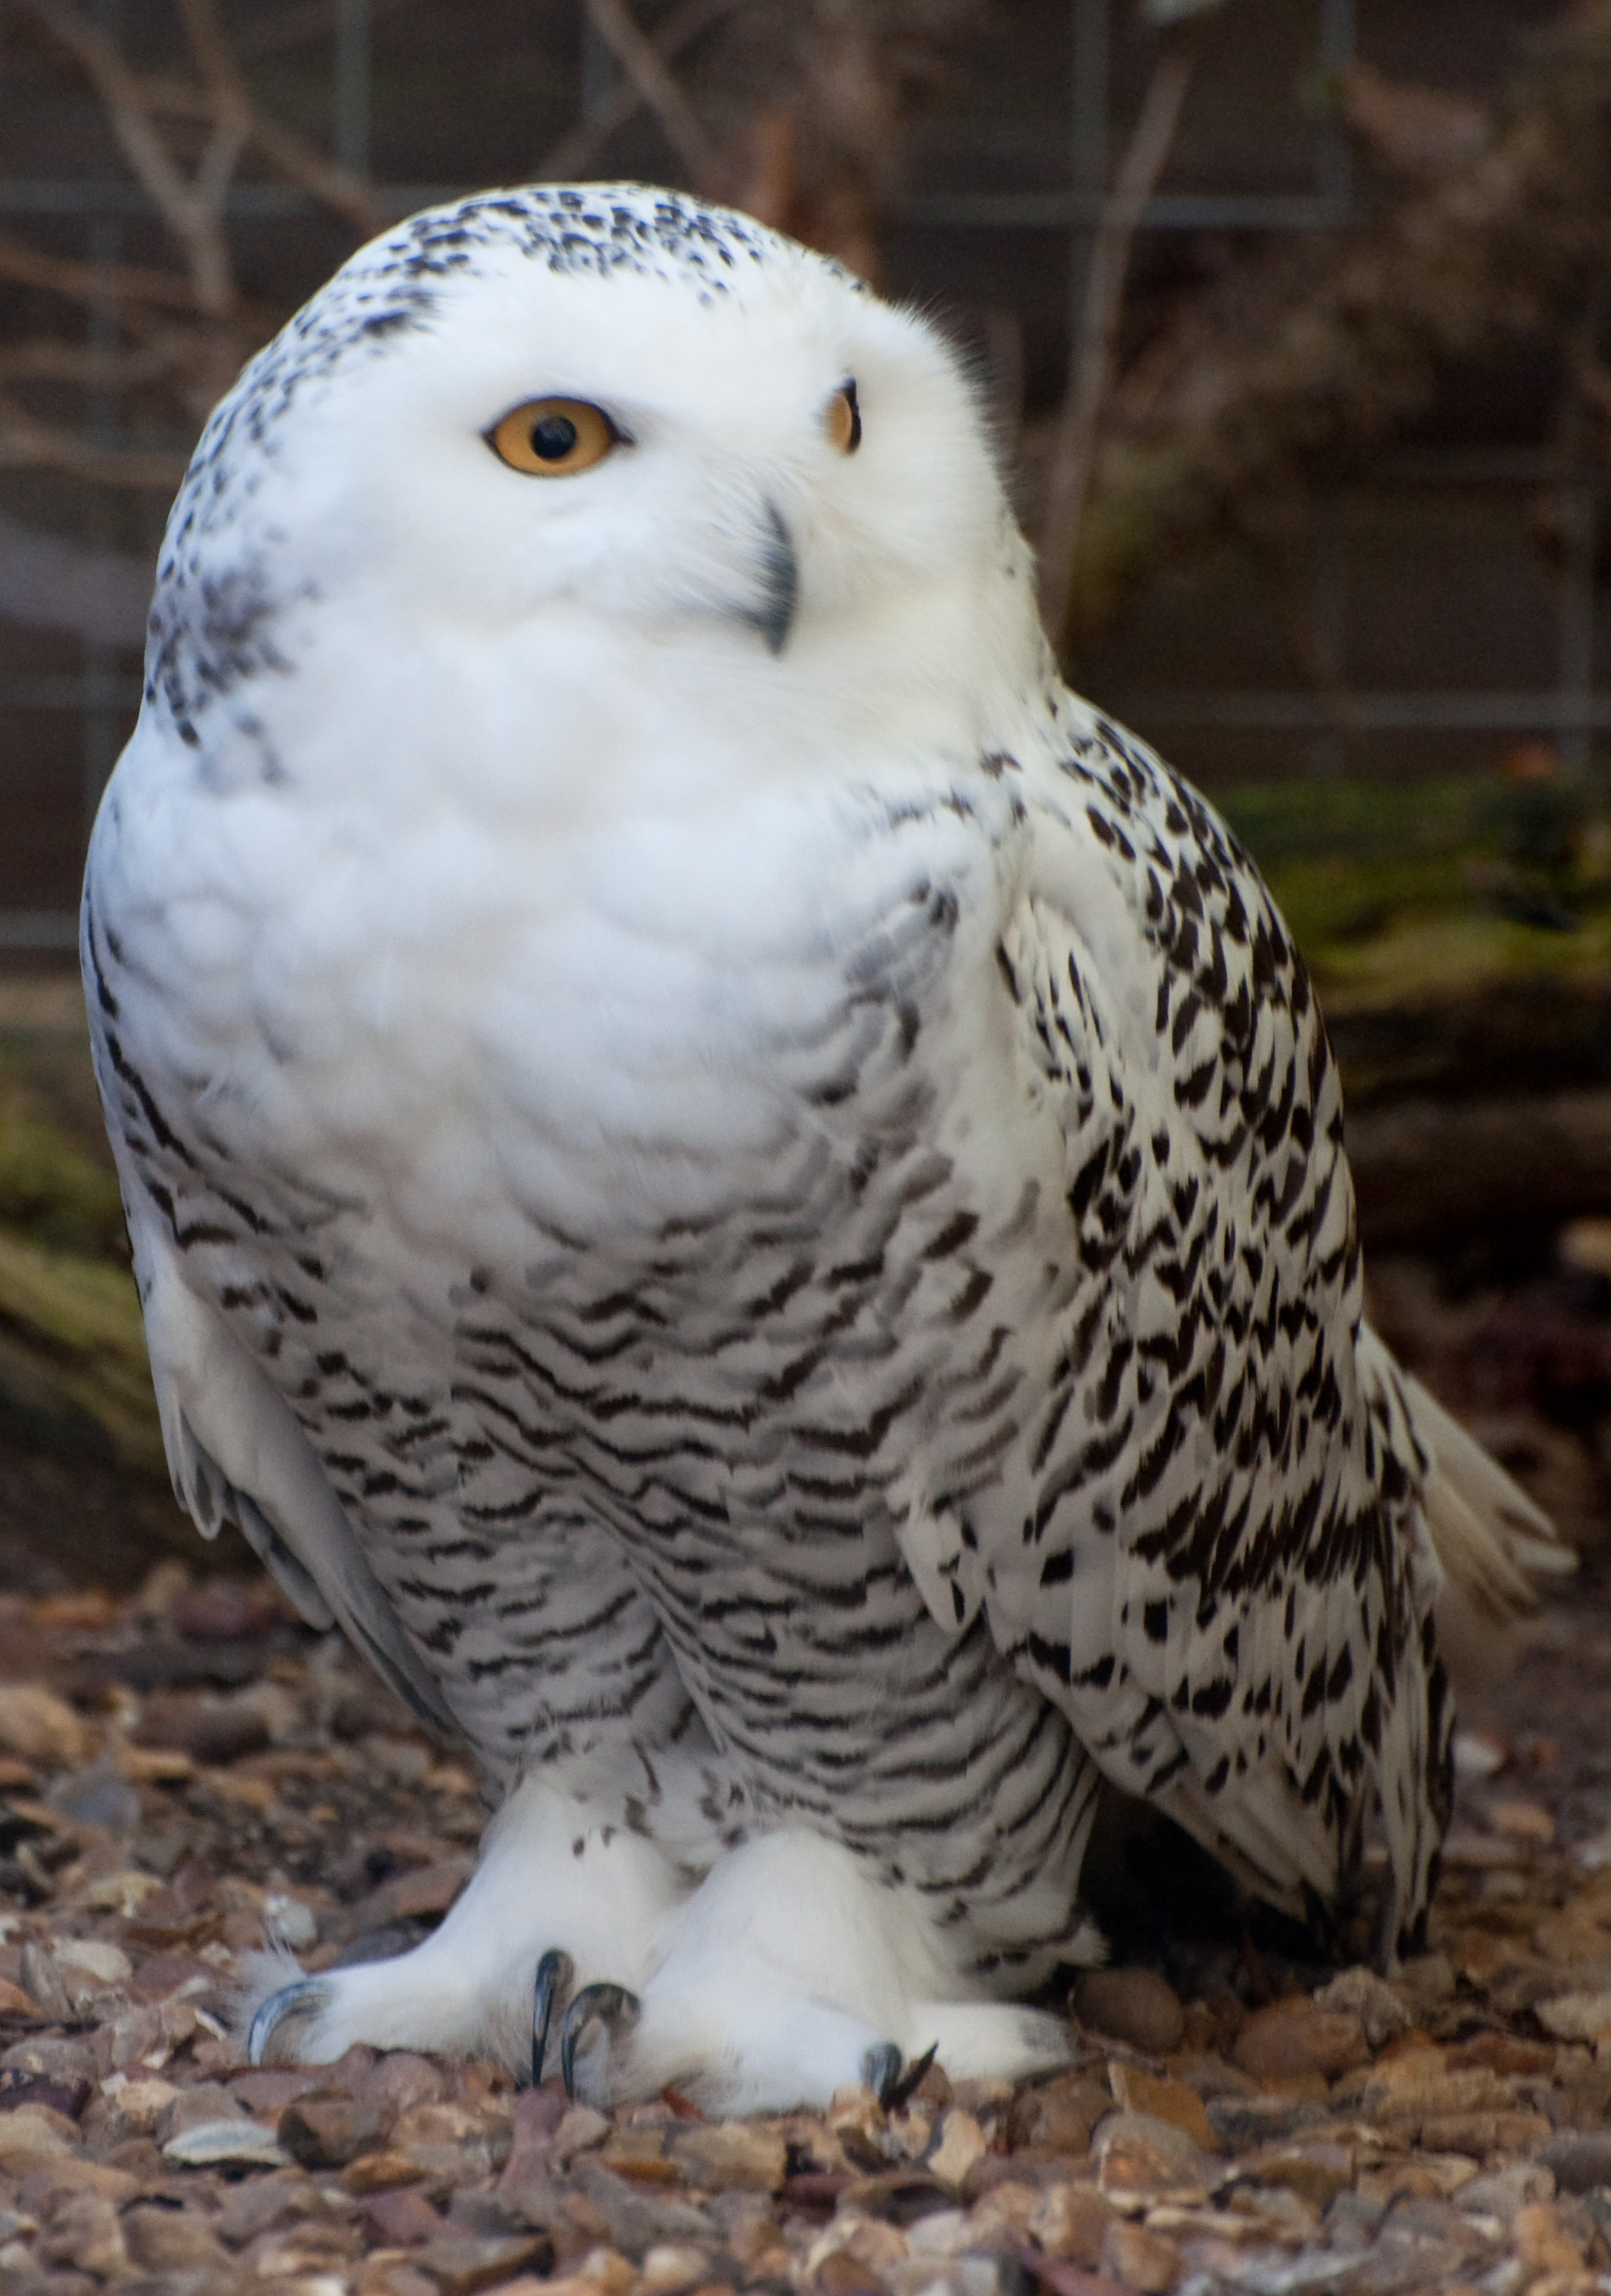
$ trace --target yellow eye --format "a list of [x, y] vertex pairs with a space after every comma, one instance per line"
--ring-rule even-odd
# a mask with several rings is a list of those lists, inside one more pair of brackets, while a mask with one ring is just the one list
[[523, 473], [545, 477], [574, 475], [600, 463], [620, 440], [620, 434], [606, 413], [589, 403], [561, 398], [544, 398], [524, 403], [507, 413], [486, 435], [493, 449], [509, 467]]
[[855, 382], [851, 379], [836, 390], [829, 401], [822, 416], [823, 427], [831, 444], [847, 455], [855, 452], [862, 440], [862, 424]]

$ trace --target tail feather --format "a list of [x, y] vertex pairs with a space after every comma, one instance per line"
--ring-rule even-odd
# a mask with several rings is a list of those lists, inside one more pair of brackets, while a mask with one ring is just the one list
[[1538, 1596], [1529, 1574], [1564, 1577], [1576, 1569], [1576, 1558], [1546, 1514], [1415, 1378], [1399, 1369], [1396, 1374], [1416, 1439], [1432, 1462], [1424, 1493], [1427, 1527], [1445, 1581], [1435, 1604], [1438, 1644], [1457, 1688], [1483, 1688], [1503, 1679], [1521, 1660], [1538, 1633]]

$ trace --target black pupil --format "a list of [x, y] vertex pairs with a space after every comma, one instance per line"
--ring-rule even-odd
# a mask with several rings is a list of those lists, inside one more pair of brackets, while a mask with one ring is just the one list
[[546, 462], [562, 461], [575, 447], [578, 436], [577, 426], [568, 417], [551, 414], [544, 417], [534, 425], [530, 435], [532, 449], [538, 458]]

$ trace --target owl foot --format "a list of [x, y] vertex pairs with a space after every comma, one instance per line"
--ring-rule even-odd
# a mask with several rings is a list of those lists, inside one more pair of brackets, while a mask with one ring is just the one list
[[1067, 2029], [1051, 2016], [997, 2002], [955, 1999], [962, 1980], [944, 1961], [941, 1939], [914, 1893], [888, 1887], [843, 1847], [810, 1833], [765, 1835], [732, 1849], [658, 1929], [652, 1974], [626, 2018], [578, 1997], [566, 2020], [573, 2046], [567, 2074], [582, 2101], [600, 2106], [651, 2096], [672, 2085], [709, 2115], [725, 2117], [827, 2105], [838, 2088], [863, 2083], [889, 2104], [909, 2093], [936, 2056], [954, 2077], [1017, 2077], [1069, 2061]]
[[574, 1967], [569, 1956], [556, 1948], [544, 1953], [537, 1964], [534, 1987], [532, 2029], [531, 2079], [534, 2087], [542, 2084], [548, 2034], [555, 2001], [566, 1992], [574, 1981]]
[[581, 1988], [573, 1997], [564, 2017], [560, 2036], [560, 2068], [567, 2097], [574, 2102], [577, 2096], [576, 2057], [578, 2042], [595, 2021], [603, 2027], [607, 2041], [617, 2032], [629, 2031], [637, 2020], [642, 2006], [637, 1997], [621, 1986], [608, 1982], [597, 1982]]
[[280, 1988], [261, 2003], [251, 2019], [247, 2038], [248, 2062], [254, 2067], [262, 2065], [279, 2027], [289, 2021], [293, 2026], [316, 2014], [328, 1999], [328, 1988], [320, 1979], [302, 1977]]
[[478, 1868], [438, 1930], [409, 1953], [303, 1977], [285, 1955], [258, 1957], [253, 1997], [244, 2006], [251, 2062], [333, 2062], [353, 2044], [494, 2058], [519, 2074], [540, 2077], [553, 2016], [574, 1985], [585, 1993], [601, 1980], [642, 1986], [652, 1963], [658, 1925], [686, 1891], [687, 1883], [656, 1846], [604, 1816], [595, 1801], [558, 1791], [547, 1775], [523, 1783], [487, 1833]]

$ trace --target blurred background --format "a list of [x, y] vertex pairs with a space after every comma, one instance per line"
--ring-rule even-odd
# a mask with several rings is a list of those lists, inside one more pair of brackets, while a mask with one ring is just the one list
[[130, 1585], [165, 1547], [200, 1552], [168, 1496], [117, 1200], [93, 1099], [72, 951], [86, 825], [137, 708], [143, 615], [167, 505], [208, 409], [246, 358], [354, 247], [393, 218], [465, 189], [536, 177], [643, 176], [732, 201], [809, 241], [941, 319], [969, 357], [1043, 570], [1043, 609], [1074, 682], [1154, 742], [1214, 797], [1270, 875], [1318, 980], [1345, 1074], [1374, 1315], [1393, 1341], [1592, 1551], [1611, 1496], [1611, 851], [1603, 767], [1611, 716], [1611, 620], [1602, 610], [1611, 398], [1611, 0], [68, 0], [0, 4], [0, 1582], [29, 1592], [92, 1578]]

